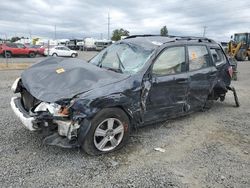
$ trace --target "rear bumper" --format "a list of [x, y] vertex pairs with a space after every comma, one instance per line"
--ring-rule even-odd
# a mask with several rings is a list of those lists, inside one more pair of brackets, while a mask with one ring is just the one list
[[23, 108], [21, 101], [21, 98], [19, 97], [12, 97], [11, 100], [10, 104], [12, 109], [17, 117], [19, 118], [22, 123], [27, 129], [31, 131], [35, 131], [36, 129], [32, 126], [34, 125], [33, 123], [35, 119], [35, 118], [30, 116], [27, 111]]

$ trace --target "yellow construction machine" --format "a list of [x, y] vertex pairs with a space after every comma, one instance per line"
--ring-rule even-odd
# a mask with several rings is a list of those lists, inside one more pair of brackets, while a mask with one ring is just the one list
[[235, 33], [233, 39], [233, 36], [231, 37], [232, 39], [229, 43], [228, 46], [228, 54], [233, 58], [234, 58], [239, 61], [243, 61], [246, 60], [247, 57], [249, 61], [250, 59], [250, 33]]

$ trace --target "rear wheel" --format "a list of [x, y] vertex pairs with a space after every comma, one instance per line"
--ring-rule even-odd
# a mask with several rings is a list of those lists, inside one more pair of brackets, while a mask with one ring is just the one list
[[5, 58], [11, 58], [12, 57], [12, 53], [8, 51], [7, 51], [3, 53]]
[[208, 110], [213, 106], [214, 102], [214, 97], [215, 99], [214, 95], [214, 91], [212, 91], [212, 93], [208, 95], [207, 100], [206, 100], [204, 105], [202, 109], [202, 111], [204, 111]]
[[241, 49], [240, 49], [236, 55], [236, 59], [239, 61], [245, 61], [247, 56], [246, 51], [247, 50]]
[[34, 58], [36, 56], [35, 52], [30, 52], [29, 55], [30, 58]]
[[118, 108], [108, 108], [101, 110], [91, 121], [91, 127], [85, 139], [84, 143], [82, 143], [82, 147], [86, 153], [90, 154], [91, 155], [97, 155], [114, 151], [121, 148], [123, 146], [124, 146], [129, 137], [129, 120], [125, 112], [122, 110]]

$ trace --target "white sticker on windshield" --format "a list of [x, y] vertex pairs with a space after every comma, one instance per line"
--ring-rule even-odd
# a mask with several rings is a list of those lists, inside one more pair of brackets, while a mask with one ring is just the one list
[[163, 44], [163, 43], [156, 41], [152, 41], [153, 44], [159, 46]]

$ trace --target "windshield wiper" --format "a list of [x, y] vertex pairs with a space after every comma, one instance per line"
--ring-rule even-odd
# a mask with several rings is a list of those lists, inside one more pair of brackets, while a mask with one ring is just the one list
[[110, 70], [118, 73], [122, 73], [122, 70], [118, 68], [119, 69], [107, 67], [102, 67], [108, 70]]
[[98, 67], [102, 67], [102, 62], [106, 56], [107, 55], [107, 51], [105, 51], [101, 58], [100, 59], [100, 60], [97, 65]]
[[119, 55], [117, 54], [119, 53], [116, 53], [118, 60], [119, 64], [118, 68], [108, 67], [104, 66], [101, 68], [105, 68], [105, 69], [120, 73], [123, 73], [123, 71], [125, 68], [121, 60]]
[[116, 53], [119, 63], [119, 69], [122, 73], [125, 68], [121, 60], [119, 55], [117, 54], [119, 53]]

